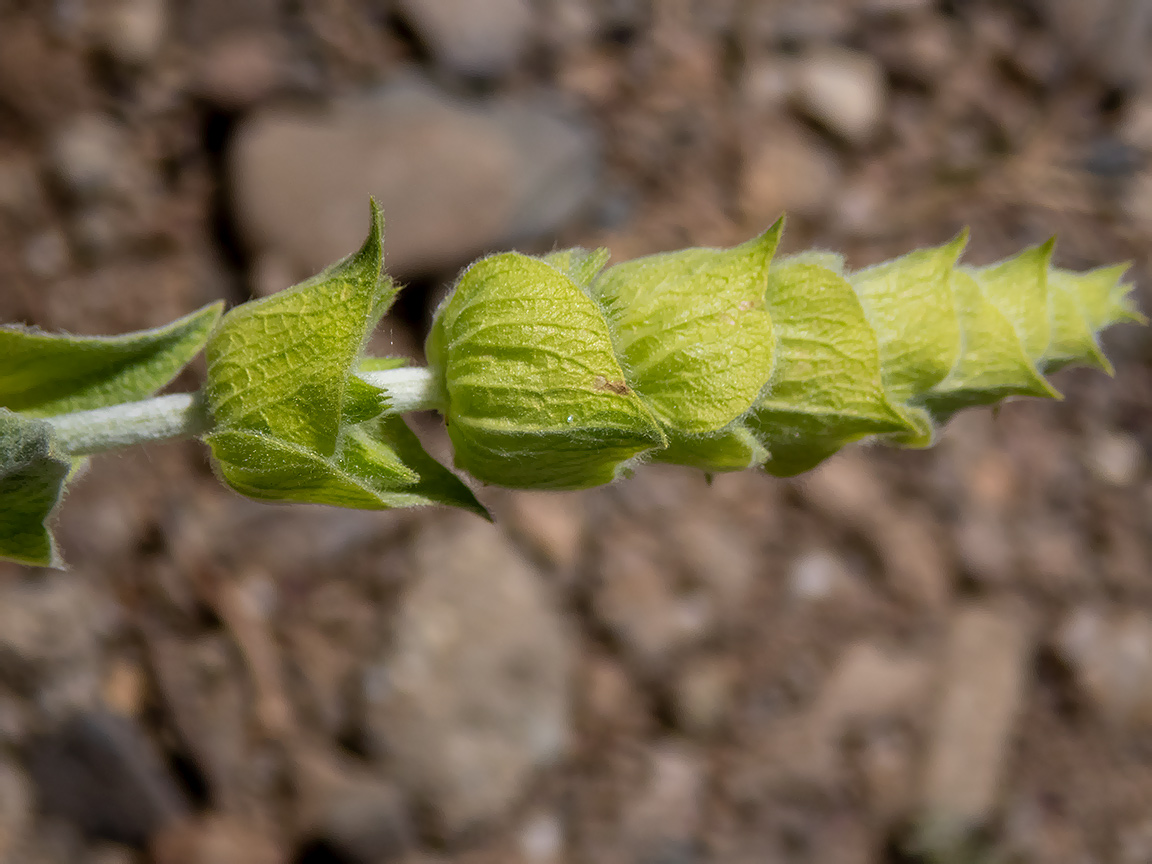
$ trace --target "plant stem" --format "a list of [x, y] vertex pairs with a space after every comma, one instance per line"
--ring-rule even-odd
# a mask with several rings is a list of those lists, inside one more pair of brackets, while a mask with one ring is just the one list
[[371, 385], [386, 391], [389, 398], [389, 403], [386, 413], [404, 413], [423, 410], [441, 410], [444, 406], [444, 396], [440, 391], [436, 377], [429, 368], [413, 366], [375, 372], [359, 372], [358, 376]]
[[55, 432], [53, 442], [62, 455], [79, 456], [125, 447], [144, 442], [187, 437], [199, 434], [209, 427], [209, 418], [201, 392], [169, 395], [97, 409], [70, 413], [49, 418]]
[[[55, 429], [54, 445], [61, 455], [77, 456], [88, 455], [142, 443], [192, 437], [208, 431], [211, 421], [202, 391], [174, 394], [102, 408], [59, 415], [48, 419]], [[432, 372], [425, 367], [403, 367], [396, 369], [358, 374], [366, 382], [387, 392], [389, 403], [385, 413], [402, 413], [439, 408], [443, 401]]]

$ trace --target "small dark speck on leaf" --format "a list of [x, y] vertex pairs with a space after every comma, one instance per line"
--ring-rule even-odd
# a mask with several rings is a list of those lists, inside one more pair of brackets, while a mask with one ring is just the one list
[[603, 376], [595, 376], [593, 383], [593, 388], [598, 391], [608, 391], [620, 395], [628, 395], [629, 391], [628, 385], [623, 381], [610, 381]]

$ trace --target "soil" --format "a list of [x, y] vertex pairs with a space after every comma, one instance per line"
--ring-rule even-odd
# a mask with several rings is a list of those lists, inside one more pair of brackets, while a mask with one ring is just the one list
[[[459, 831], [445, 829], [428, 794], [373, 743], [364, 684], [394, 650], [398, 617], [422, 570], [413, 542], [456, 518], [435, 510], [358, 514], [247, 503], [219, 485], [198, 442], [177, 442], [96, 458], [71, 492], [58, 525], [69, 574], [0, 566], [4, 602], [44, 631], [36, 638], [0, 633], [0, 861], [691, 862], [1152, 862], [1152, 344], [1146, 328], [1120, 327], [1103, 338], [1117, 374], [1071, 369], [1054, 376], [1063, 402], [1018, 401], [958, 418], [927, 451], [856, 447], [794, 482], [751, 473], [714, 478], [654, 466], [608, 488], [561, 496], [479, 490], [497, 516], [498, 534], [528, 560], [562, 614], [572, 657], [564, 755], [534, 769], [506, 806]], [[417, 67], [448, 92], [476, 101], [548, 91], [581, 108], [599, 137], [603, 176], [590, 206], [555, 234], [524, 242], [526, 252], [567, 245], [608, 246], [617, 260], [677, 247], [739, 243], [791, 208], [784, 249], [833, 248], [857, 268], [972, 229], [966, 260], [983, 264], [1058, 235], [1057, 264], [1080, 269], [1129, 260], [1139, 306], [1151, 309], [1152, 77], [1038, 2], [627, 2], [533, 3], [526, 47], [496, 75], [463, 75], [442, 62], [405, 8], [385, 0], [0, 1], [0, 320], [80, 333], [114, 333], [164, 323], [210, 300], [246, 301], [258, 262], [234, 213], [228, 155], [235, 131], [261, 106], [363, 93]], [[855, 135], [778, 83], [822, 50], [851, 51], [877, 68], [883, 88], [867, 134]], [[396, 825], [386, 838], [366, 839], [353, 804], [322, 818], [305, 765], [318, 752], [335, 789], [355, 778], [399, 791], [368, 823]], [[266, 88], [251, 71], [216, 82], [220, 45], [240, 31], [271, 41], [285, 59]], [[393, 340], [419, 346], [431, 307], [454, 272], [415, 276], [390, 327]], [[117, 136], [89, 184], [61, 142], [79, 117], [113, 117]], [[32, 596], [79, 583], [84, 634]], [[52, 760], [43, 752], [85, 753], [100, 750], [97, 792], [71, 794], [86, 758]], [[438, 456], [448, 446], [434, 419], [416, 419]], [[103, 723], [127, 723], [135, 744], [121, 742]], [[965, 721], [947, 713], [968, 697], [976, 706]], [[99, 790], [133, 814], [124, 825]], [[165, 22], [150, 44], [147, 14]], [[194, 367], [173, 388], [198, 386]], [[938, 779], [958, 759], [960, 780]]]

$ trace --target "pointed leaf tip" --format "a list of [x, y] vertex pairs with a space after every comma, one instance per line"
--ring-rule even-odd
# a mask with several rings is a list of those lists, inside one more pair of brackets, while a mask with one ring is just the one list
[[366, 340], [397, 291], [382, 269], [383, 214], [372, 199], [370, 231], [359, 250], [309, 280], [280, 293], [239, 307], [226, 316], [208, 346], [207, 400], [215, 425], [206, 437], [224, 481], [243, 494], [263, 500], [310, 502], [373, 509], [447, 502], [482, 512], [466, 485], [427, 455], [400, 417], [381, 417], [387, 396], [353, 374], [362, 365], [379, 369], [393, 362], [361, 359]]

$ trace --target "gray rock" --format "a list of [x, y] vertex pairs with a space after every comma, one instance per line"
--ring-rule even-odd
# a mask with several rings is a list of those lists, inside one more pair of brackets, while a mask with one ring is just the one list
[[893, 825], [906, 821], [914, 804], [919, 769], [917, 748], [911, 735], [903, 730], [877, 728], [862, 736], [856, 747], [855, 765], [866, 790], [865, 799], [869, 810], [887, 824]]
[[366, 198], [374, 194], [387, 216], [386, 257], [390, 274], [402, 276], [459, 265], [487, 249], [554, 230], [584, 205], [592, 191], [597, 168], [596, 139], [589, 129], [538, 104], [506, 101], [479, 106], [457, 100], [416, 79], [395, 83], [373, 96], [337, 103], [323, 113], [305, 114], [282, 108], [254, 114], [238, 131], [230, 162], [238, 221], [256, 251], [278, 253], [302, 275], [313, 273], [358, 248], [366, 231]]
[[197, 0], [197, 2], [179, 4], [179, 31], [185, 42], [200, 46], [205, 45], [220, 37], [243, 32], [274, 31], [283, 26], [282, 15], [285, 5], [284, 0]]
[[75, 864], [83, 858], [86, 843], [74, 827], [53, 817], [46, 817], [42, 814], [34, 830], [29, 831], [24, 841], [4, 864], [20, 864]]
[[8, 156], [0, 158], [0, 214], [11, 217], [24, 224], [28, 224], [43, 211], [45, 200], [37, 174], [35, 162], [31, 158]]
[[1146, 92], [1141, 94], [1127, 105], [1124, 110], [1116, 130], [1117, 139], [1123, 144], [1147, 154], [1152, 151], [1152, 96]]
[[701, 627], [705, 624], [700, 606], [692, 596], [681, 596], [662, 558], [664, 551], [655, 536], [637, 531], [623, 531], [606, 545], [598, 569], [602, 580], [593, 597], [593, 608], [596, 615], [621, 644], [629, 658], [644, 667], [662, 664], [673, 654], [700, 638]]
[[55, 229], [48, 229], [31, 237], [26, 243], [23, 251], [24, 265], [31, 274], [41, 279], [48, 280], [57, 278], [64, 274], [72, 264], [71, 253], [67, 239], [62, 232]]
[[106, 258], [127, 247], [134, 238], [134, 232], [116, 206], [96, 204], [78, 209], [71, 220], [70, 233], [75, 248], [82, 257], [91, 260]]
[[116, 611], [87, 584], [73, 574], [54, 574], [41, 580], [9, 584], [0, 588], [0, 679], [19, 692], [33, 697], [45, 719], [58, 718], [79, 707], [91, 707], [97, 703], [99, 686], [98, 666], [103, 641], [115, 626]]
[[957, 553], [966, 572], [981, 582], [988, 584], [1005, 584], [1015, 576], [1016, 552], [1013, 543], [1013, 532], [1002, 515], [984, 508], [968, 507], [954, 529]]
[[750, 588], [762, 564], [755, 545], [749, 537], [719, 517], [713, 518], [699, 510], [681, 514], [660, 534], [644, 530], [628, 520], [619, 520], [603, 540], [600, 577], [593, 599], [593, 611], [620, 643], [629, 659], [647, 674], [660, 674], [685, 651], [699, 645], [738, 619]]
[[527, 46], [532, 26], [532, 7], [527, 0], [398, 0], [400, 12], [427, 46], [438, 63], [452, 72], [468, 77], [492, 77], [506, 72], [515, 64]]
[[1072, 612], [1059, 626], [1055, 642], [1057, 651], [1072, 670], [1078, 687], [1104, 719], [1119, 728], [1138, 729], [1152, 727], [1152, 618], [1136, 610], [1111, 614], [1089, 607], [1082, 607]]
[[647, 25], [653, 17], [652, 0], [600, 0], [597, 4], [597, 13], [603, 27], [608, 30], [619, 29], [636, 29]]
[[127, 719], [99, 712], [78, 715], [54, 732], [41, 736], [29, 745], [28, 759], [42, 808], [75, 824], [87, 835], [143, 847], [164, 827], [175, 822], [189, 810], [186, 800], [141, 730]]
[[672, 686], [671, 697], [672, 711], [677, 724], [687, 733], [698, 736], [708, 736], [723, 728], [729, 719], [734, 707], [738, 667], [726, 657], [706, 657], [691, 660], [680, 669]]
[[858, 740], [872, 730], [907, 724], [924, 708], [933, 669], [923, 658], [904, 652], [894, 652], [866, 642], [858, 642], [848, 647], [834, 666], [815, 701], [807, 711], [785, 719], [776, 730], [769, 748], [777, 765], [773, 770], [786, 785], [801, 784], [826, 789], [836, 786], [842, 776], [844, 764], [841, 750], [848, 737]]
[[105, 257], [134, 241], [154, 236], [161, 230], [157, 212], [160, 181], [153, 167], [143, 155], [128, 128], [106, 114], [88, 113], [74, 116], [56, 131], [49, 143], [49, 160], [57, 185], [65, 194], [72, 210], [68, 232], [78, 252], [93, 258]]
[[835, 599], [851, 600], [859, 597], [860, 591], [857, 578], [847, 563], [835, 552], [825, 549], [815, 549], [803, 553], [791, 562], [788, 570], [787, 581], [790, 597], [803, 603], [815, 603]]
[[745, 110], [751, 114], [759, 113], [769, 115], [786, 106], [791, 94], [792, 84], [792, 63], [776, 54], [750, 61], [743, 70], [739, 84], [739, 94]]
[[0, 692], [0, 745], [16, 745], [32, 732], [36, 723], [36, 713], [33, 707], [25, 700], [7, 688], [2, 688]]
[[118, 843], [103, 842], [89, 846], [83, 857], [82, 864], [140, 864], [141, 860], [139, 853], [130, 847]]
[[380, 864], [402, 858], [412, 843], [413, 830], [403, 800], [393, 785], [358, 766], [319, 753], [306, 753], [299, 759], [297, 779], [302, 834], [326, 842], [356, 864]]
[[815, 708], [815, 724], [833, 733], [830, 737], [840, 738], [855, 725], [883, 720], [911, 719], [923, 706], [931, 678], [931, 665], [916, 655], [888, 651], [866, 642], [858, 642], [846, 649], [828, 679]]
[[899, 36], [894, 34], [892, 41], [883, 46], [880, 56], [885, 67], [897, 78], [913, 80], [934, 87], [941, 86], [941, 81], [963, 58], [963, 41], [956, 23], [944, 16], [928, 15], [922, 17], [912, 26], [903, 29]]
[[544, 492], [515, 492], [506, 497], [506, 512], [499, 512], [498, 520], [508, 527], [513, 537], [527, 549], [534, 559], [561, 573], [568, 573], [575, 567], [585, 544], [585, 524], [583, 500], [579, 495]]
[[55, 174], [63, 187], [78, 200], [85, 201], [126, 197], [139, 180], [138, 166], [132, 161], [131, 142], [127, 131], [121, 124], [104, 114], [90, 113], [75, 116], [56, 132], [49, 144], [49, 157]]
[[887, 87], [883, 71], [878, 62], [868, 54], [839, 48], [825, 48], [812, 52], [799, 61], [795, 69], [795, 97], [800, 109], [838, 136], [855, 145], [866, 145], [877, 133], [883, 120], [887, 97]]
[[920, 805], [926, 841], [937, 849], [949, 848], [989, 820], [996, 807], [1028, 677], [1028, 670], [1034, 647], [1029, 627], [1019, 614], [969, 605], [957, 612], [951, 624], [938, 706], [930, 735]]
[[847, 235], [862, 238], [875, 238], [885, 230], [883, 226], [889, 224], [887, 213], [890, 203], [885, 193], [886, 181], [878, 182], [866, 172], [847, 180], [838, 190], [832, 205], [832, 220], [835, 230], [843, 232]]
[[1152, 225], [1152, 179], [1152, 171], [1143, 170], [1125, 184], [1120, 203], [1125, 215], [1144, 226]]
[[745, 155], [741, 180], [740, 206], [746, 219], [753, 224], [767, 226], [784, 212], [804, 217], [818, 216], [830, 203], [840, 184], [840, 167], [834, 155], [818, 140], [801, 134], [782, 124], [778, 130], [768, 134], [748, 148]]
[[951, 589], [952, 566], [935, 535], [937, 525], [918, 509], [895, 506], [892, 496], [865, 457], [858, 452], [843, 452], [807, 475], [797, 491], [824, 517], [844, 524], [873, 546], [881, 559], [884, 578], [894, 592], [926, 611], [940, 614], [948, 603]]
[[1145, 466], [1145, 452], [1140, 442], [1134, 435], [1123, 433], [1105, 433], [1093, 440], [1088, 448], [1086, 461], [1091, 472], [1097, 479], [1109, 485], [1123, 487], [1130, 486], [1139, 480]]
[[1096, 584], [1096, 564], [1094, 551], [1086, 541], [1085, 534], [1075, 516], [1063, 518], [1045, 513], [1040, 513], [1022, 520], [1013, 526], [1012, 537], [1019, 551], [1019, 573], [1013, 576], [1026, 575], [1035, 584], [1053, 592], [1076, 594], [1092, 591]]
[[564, 860], [565, 830], [564, 822], [558, 814], [550, 812], [539, 812], [534, 814], [520, 827], [516, 838], [518, 848], [526, 864], [560, 864]]
[[0, 761], [0, 862], [17, 861], [17, 854], [30, 827], [33, 815], [33, 792], [31, 784], [22, 769], [12, 762], [5, 759]]
[[174, 824], [160, 835], [149, 847], [150, 861], [156, 864], [287, 864], [291, 859], [281, 840], [273, 835], [261, 820], [218, 812], [210, 812], [204, 815], [183, 820]]
[[246, 110], [275, 93], [289, 78], [288, 56], [289, 48], [279, 33], [261, 31], [236, 33], [217, 38], [197, 54], [196, 63], [192, 76], [195, 93], [213, 104], [230, 111]]
[[647, 755], [647, 778], [641, 788], [627, 800], [621, 815], [621, 845], [630, 852], [628, 860], [666, 864], [699, 861], [698, 838], [701, 827], [707, 780], [707, 766], [701, 754], [694, 749], [676, 741], [662, 741], [653, 746]]
[[475, 520], [458, 520], [426, 530], [416, 544], [417, 581], [401, 602], [394, 645], [366, 680], [367, 730], [374, 749], [386, 755], [400, 784], [430, 807], [439, 834], [450, 840], [499, 817], [522, 795], [536, 770], [557, 760], [565, 750], [569, 733], [569, 686], [571, 651], [566, 627], [539, 579], [498, 529]]
[[61, 668], [75, 662], [94, 650], [100, 638], [111, 630], [116, 620], [116, 612], [91, 585], [74, 575], [61, 573], [21, 582], [4, 584], [0, 590], [0, 651], [10, 660], [26, 666], [37, 674]]
[[932, 8], [932, 0], [863, 0], [860, 6], [862, 12], [869, 15], [893, 17], [914, 17], [926, 12], [930, 12]]
[[161, 49], [168, 22], [167, 0], [112, 0], [108, 2], [94, 4], [90, 32], [97, 46], [114, 59], [127, 66], [143, 66], [153, 60]]
[[1152, 859], [1152, 820], [1145, 817], [1131, 824], [1123, 826], [1118, 832], [1117, 853], [1115, 860], [1118, 864], [1141, 864]]
[[852, 26], [851, 5], [840, 3], [835, 0], [811, 0], [803, 3], [754, 3], [744, 4], [741, 25], [747, 34], [745, 38], [753, 37], [774, 47], [783, 44], [817, 44], [838, 40], [848, 33]]
[[546, 0], [540, 7], [540, 29], [544, 44], [553, 50], [565, 52], [585, 46], [596, 37], [599, 23], [596, 9], [590, 0]]
[[1139, 81], [1152, 30], [1152, 4], [1125, 0], [1105, 0], [1101, 2], [1085, 3], [1074, 0], [1044, 0], [1036, 5], [1061, 39], [1065, 49], [1070, 49], [1091, 64], [1113, 84], [1125, 86]]

